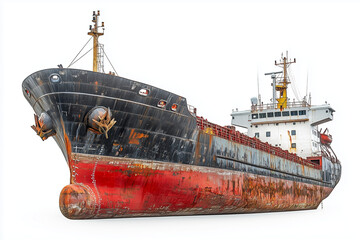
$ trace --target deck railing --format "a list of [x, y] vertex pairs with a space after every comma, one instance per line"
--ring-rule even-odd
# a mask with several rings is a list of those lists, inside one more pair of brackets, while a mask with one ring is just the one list
[[[274, 105], [274, 103], [270, 103], [268, 104], [260, 104], [252, 105], [251, 108], [252, 112], [256, 111], [260, 111], [270, 109], [275, 109], [277, 108], [277, 104]], [[287, 104], [287, 108], [304, 107], [310, 107], [311, 105], [305, 101], [301, 101], [293, 102], [288, 101]]]
[[227, 126], [225, 127], [212, 123], [208, 121], [202, 117], [197, 117], [197, 124], [198, 128], [208, 133], [225, 139], [245, 145], [277, 156], [297, 163], [318, 169], [321, 169], [321, 166], [310, 161], [300, 157], [293, 153], [291, 153], [278, 147], [273, 146], [267, 143], [263, 142], [256, 138], [252, 138], [240, 132], [235, 130], [235, 127], [231, 126]]

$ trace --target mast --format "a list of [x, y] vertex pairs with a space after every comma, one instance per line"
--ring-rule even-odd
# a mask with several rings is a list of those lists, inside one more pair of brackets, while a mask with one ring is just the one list
[[93, 70], [94, 72], [98, 72], [100, 70], [99, 67], [100, 67], [98, 63], [99, 59], [98, 58], [99, 52], [101, 51], [100, 46], [98, 40], [99, 36], [101, 36], [105, 34], [103, 32], [99, 32], [98, 29], [100, 27], [104, 28], [104, 22], [102, 22], [101, 26], [98, 26], [98, 17], [100, 16], [100, 12], [98, 9], [97, 14], [94, 10], [93, 13], [93, 21], [92, 19], [93, 25], [94, 26], [90, 25], [90, 32], [88, 32], [88, 35], [91, 35], [93, 38]]
[[282, 57], [279, 63], [278, 64], [276, 60], [275, 63], [275, 65], [283, 68], [283, 81], [278, 82], [278, 83], [275, 88], [277, 92], [278, 90], [279, 92], [279, 98], [275, 99], [278, 101], [277, 106], [278, 109], [282, 110], [286, 108], [287, 108], [287, 98], [288, 100], [287, 93], [287, 86], [292, 82], [288, 81], [287, 69], [291, 63], [296, 63], [296, 59], [294, 57], [294, 60], [288, 60], [287, 55], [286, 57]]

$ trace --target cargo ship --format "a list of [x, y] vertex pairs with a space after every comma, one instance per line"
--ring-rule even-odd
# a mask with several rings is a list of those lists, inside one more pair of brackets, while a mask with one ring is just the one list
[[[52, 137], [62, 151], [70, 170], [70, 184], [64, 187], [60, 194], [59, 205], [62, 214], [69, 219], [108, 218], [121, 217], [247, 213], [315, 209], [333, 190], [341, 177], [341, 165], [330, 145], [333, 140], [328, 130], [320, 131], [317, 126], [333, 119], [334, 110], [329, 104], [311, 105], [308, 101], [292, 102], [288, 100], [287, 87], [290, 82], [287, 72], [289, 65], [295, 61], [283, 56], [277, 64], [283, 71], [272, 73], [273, 98], [271, 104], [264, 104], [257, 98], [251, 99], [251, 109], [246, 111], [232, 111], [232, 126], [219, 126], [197, 115], [196, 109], [188, 104], [186, 98], [150, 85], [121, 77], [113, 73], [107, 74], [102, 71], [104, 65], [100, 61], [103, 49], [98, 40], [102, 34], [98, 11], [93, 13], [93, 18], [89, 33], [93, 40], [93, 71], [59, 67], [36, 72], [27, 77], [22, 84], [22, 90], [25, 97], [35, 111], [35, 123], [32, 127], [42, 140]], [[248, 134], [238, 132], [236, 127], [245, 128]]]

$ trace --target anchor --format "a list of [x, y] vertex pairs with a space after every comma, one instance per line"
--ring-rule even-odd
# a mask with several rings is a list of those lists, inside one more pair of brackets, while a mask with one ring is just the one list
[[46, 113], [44, 112], [42, 112], [39, 118], [35, 113], [34, 115], [35, 121], [35, 125], [32, 125], [31, 127], [43, 141], [47, 139], [47, 138], [55, 135], [56, 134], [55, 130], [52, 129], [52, 122], [50, 116]]
[[104, 134], [106, 139], [108, 139], [108, 131], [113, 127], [116, 122], [114, 118], [111, 117], [111, 112], [109, 108], [101, 107], [99, 107], [90, 112], [89, 119], [90, 130], [98, 134]]

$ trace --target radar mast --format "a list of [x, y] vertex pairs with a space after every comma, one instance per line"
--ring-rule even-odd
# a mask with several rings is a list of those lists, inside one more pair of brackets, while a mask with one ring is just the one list
[[276, 99], [278, 103], [277, 104], [277, 108], [281, 110], [287, 108], [288, 97], [287, 96], [287, 88], [288, 84], [290, 84], [289, 78], [287, 72], [288, 67], [293, 63], [296, 63], [296, 59], [294, 58], [293, 60], [289, 59], [288, 58], [288, 54], [286, 51], [286, 57], [284, 57], [282, 56], [279, 63], [277, 63], [277, 61], [275, 61], [275, 65], [280, 67], [283, 68], [283, 80], [277, 83], [275, 87], [275, 90], [279, 92], [279, 98]]

